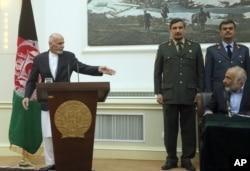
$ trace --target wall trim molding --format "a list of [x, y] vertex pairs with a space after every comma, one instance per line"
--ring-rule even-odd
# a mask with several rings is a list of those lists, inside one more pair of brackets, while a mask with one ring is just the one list
[[[165, 149], [164, 147], [160, 148], [154, 147], [147, 148], [129, 147], [118, 147], [114, 146], [114, 147], [101, 146], [97, 145], [98, 146], [94, 146], [93, 157], [93, 158], [112, 159], [121, 159], [148, 160], [160, 160], [165, 161], [166, 155]], [[0, 152], [1, 156], [21, 156], [19, 155], [21, 154], [10, 151], [8, 147], [6, 145], [2, 146], [0, 144]], [[199, 160], [199, 152], [197, 152], [195, 157], [192, 161], [198, 162]], [[177, 148], [177, 155], [181, 157], [181, 149]]]
[[[125, 109], [134, 110], [161, 110], [162, 108], [162, 106], [158, 104], [157, 105], [156, 99], [152, 98], [107, 98], [105, 102], [99, 102], [97, 106], [97, 110], [103, 110], [101, 109], [110, 110], [121, 110]], [[12, 102], [8, 101], [0, 101], [0, 109], [12, 109]]]
[[0, 101], [0, 109], [12, 109], [12, 102], [8, 101]]

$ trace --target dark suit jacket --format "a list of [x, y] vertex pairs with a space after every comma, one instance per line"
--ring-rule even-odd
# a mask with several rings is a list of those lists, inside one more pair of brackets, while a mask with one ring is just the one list
[[[217, 114], [228, 114], [226, 99], [224, 95], [225, 91], [225, 90], [224, 86], [220, 86], [215, 88], [212, 95], [210, 100], [205, 107], [205, 110], [210, 110]], [[246, 84], [245, 84], [241, 101], [239, 111], [240, 114], [245, 114], [250, 115], [250, 84], [248, 83]]]
[[[79, 69], [79, 73], [98, 76], [103, 76], [101, 75], [103, 74], [98, 71], [98, 66], [92, 66], [84, 64], [78, 61], [74, 54], [70, 52], [66, 51], [62, 51], [64, 52], [58, 56], [58, 65], [55, 78], [54, 79], [50, 70], [49, 63], [49, 53], [48, 51], [38, 55], [34, 58], [32, 67], [31, 72], [27, 81], [26, 86], [25, 93], [24, 97], [26, 97], [30, 98], [32, 94], [36, 87], [36, 83], [38, 82], [39, 74], [41, 77], [43, 83], [46, 77], [53, 78], [53, 83], [54, 82], [70, 82], [70, 77], [73, 71], [77, 72]], [[42, 110], [48, 110], [48, 108], [47, 104], [42, 104]]]
[[159, 46], [156, 57], [154, 69], [154, 88], [155, 94], [163, 94], [164, 102], [166, 104], [184, 104], [193, 105], [196, 93], [200, 91], [204, 91], [204, 66], [203, 57], [200, 45], [197, 43], [186, 39], [184, 47], [181, 52], [177, 52], [175, 44], [172, 40], [166, 42], [160, 45]]
[[229, 58], [225, 49], [222, 43], [208, 47], [207, 49], [205, 61], [205, 91], [208, 92], [212, 92], [214, 87], [218, 86], [219, 85], [223, 85], [223, 80], [227, 69], [234, 66], [239, 66], [245, 69], [247, 73], [248, 78], [250, 78], [250, 65], [249, 50], [246, 46], [234, 43], [234, 47], [231, 59]]

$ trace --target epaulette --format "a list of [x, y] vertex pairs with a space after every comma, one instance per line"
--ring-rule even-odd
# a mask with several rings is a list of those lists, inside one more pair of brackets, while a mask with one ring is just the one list
[[162, 44], [168, 44], [170, 47], [171, 43], [171, 40], [168, 40], [161, 43]]
[[193, 44], [191, 43], [199, 44], [199, 43], [193, 40], [187, 40], [186, 38], [186, 43], [189, 45]]
[[197, 41], [191, 40], [187, 40], [193, 43], [198, 43], [199, 44]]

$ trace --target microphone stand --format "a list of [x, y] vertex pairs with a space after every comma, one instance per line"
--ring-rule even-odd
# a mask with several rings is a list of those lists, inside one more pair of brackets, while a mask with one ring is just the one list
[[77, 70], [78, 82], [79, 84], [79, 67], [78, 60], [76, 61], [77, 63]]
[[232, 117], [232, 114], [230, 104], [228, 99], [226, 102], [227, 104], [228, 116], [231, 117]]
[[230, 102], [230, 97], [228, 93], [230, 92], [224, 91], [224, 97], [226, 101], [227, 109], [229, 118], [230, 117], [232, 117], [231, 106], [230, 108], [230, 103], [229, 100]]
[[68, 71], [68, 80], [70, 83], [70, 74], [71, 64], [75, 65], [72, 63], [76, 62], [77, 72], [78, 82], [79, 84], [79, 64], [77, 59], [76, 58], [73, 62], [68, 64], [68, 69], [67, 67]]
[[67, 67], [68, 71], [68, 82], [70, 82], [70, 64], [68, 64], [68, 69]]

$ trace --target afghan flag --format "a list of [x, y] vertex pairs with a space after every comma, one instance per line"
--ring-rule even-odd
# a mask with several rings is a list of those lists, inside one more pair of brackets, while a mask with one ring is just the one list
[[41, 154], [40, 146], [42, 142], [41, 119], [41, 113], [40, 104], [36, 100], [36, 92], [32, 95], [28, 110], [25, 110], [22, 105], [23, 98], [27, 80], [29, 76], [33, 62], [34, 57], [39, 54], [37, 37], [34, 19], [31, 2], [31, 0], [22, 0], [22, 4], [20, 16], [19, 25], [17, 44], [16, 62], [15, 69], [14, 82], [15, 86], [13, 94], [13, 100], [12, 113], [10, 123], [9, 132], [10, 150], [20, 153], [24, 157], [31, 160], [34, 156], [34, 154]]

